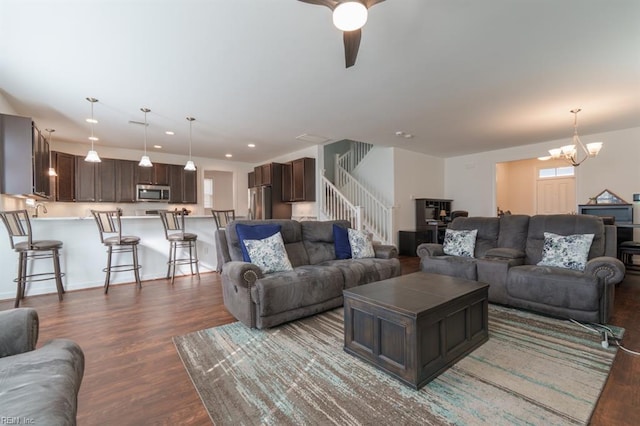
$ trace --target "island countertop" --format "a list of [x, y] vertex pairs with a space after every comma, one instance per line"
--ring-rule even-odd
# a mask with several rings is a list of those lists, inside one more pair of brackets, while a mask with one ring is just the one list
[[[104, 286], [105, 273], [101, 270], [106, 266], [106, 249], [101, 243], [96, 223], [92, 216], [84, 217], [59, 217], [43, 215], [37, 218], [31, 218], [33, 240], [59, 240], [63, 242], [60, 260], [65, 290], [72, 290]], [[169, 245], [165, 238], [164, 229], [160, 218], [155, 215], [121, 216], [123, 235], [135, 235], [141, 239], [138, 251], [142, 280], [152, 280], [166, 277]], [[201, 272], [216, 271], [216, 253], [214, 235], [216, 225], [212, 215], [190, 215], [185, 217], [185, 229], [198, 235], [197, 246]], [[8, 236], [5, 230], [0, 232], [0, 267], [3, 272], [3, 279], [0, 283], [0, 299], [14, 299], [16, 291], [16, 283], [12, 281], [17, 277], [18, 254], [11, 249]], [[27, 283], [26, 296], [56, 292], [54, 280]], [[42, 259], [31, 262], [30, 273], [50, 272], [53, 267], [51, 259]], [[133, 272], [128, 272], [112, 273], [111, 284], [134, 282]], [[114, 254], [114, 263], [131, 263], [131, 253]], [[182, 265], [175, 274], [190, 274], [188, 266]], [[116, 287], [109, 291], [119, 291]]]

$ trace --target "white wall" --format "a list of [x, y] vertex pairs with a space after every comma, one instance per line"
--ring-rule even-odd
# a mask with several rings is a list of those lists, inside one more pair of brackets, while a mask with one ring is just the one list
[[[443, 159], [398, 148], [393, 148], [393, 177], [394, 219], [395, 217], [394, 239], [397, 239], [397, 230], [415, 230], [415, 198], [444, 198], [444, 163]], [[455, 208], [459, 209], [458, 203], [454, 203]]]
[[394, 169], [393, 152], [394, 148], [374, 146], [353, 171], [352, 175], [384, 203], [389, 206], [394, 205]]
[[[496, 163], [537, 157], [545, 154], [547, 150], [569, 143], [569, 136], [565, 139], [552, 141], [519, 147], [449, 158], [444, 163], [445, 198], [452, 198], [456, 209], [468, 210], [473, 216], [496, 216]], [[640, 192], [640, 127], [590, 135], [580, 135], [583, 143], [602, 141], [604, 145], [598, 157], [588, 160], [576, 168], [577, 204], [587, 203], [589, 198], [607, 188], [627, 201], [632, 203], [632, 194]], [[637, 202], [634, 211], [636, 223], [640, 218], [640, 206]]]

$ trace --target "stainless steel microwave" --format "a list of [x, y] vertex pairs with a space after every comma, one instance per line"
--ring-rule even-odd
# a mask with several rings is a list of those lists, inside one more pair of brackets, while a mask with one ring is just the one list
[[149, 202], [169, 202], [170, 198], [170, 187], [163, 185], [145, 185], [138, 184], [136, 187], [136, 201]]

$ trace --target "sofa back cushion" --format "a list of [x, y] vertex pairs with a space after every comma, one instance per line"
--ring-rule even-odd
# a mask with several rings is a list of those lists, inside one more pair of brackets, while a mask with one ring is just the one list
[[474, 257], [477, 258], [483, 257], [488, 250], [497, 247], [500, 227], [500, 222], [498, 217], [457, 217], [449, 226], [450, 229], [457, 230], [477, 230], [476, 242], [475, 244]]
[[541, 261], [542, 257], [544, 242], [544, 233], [549, 232], [563, 236], [579, 234], [595, 234], [589, 252], [588, 259], [604, 255], [605, 251], [604, 224], [599, 217], [587, 215], [577, 215], [563, 214], [561, 215], [538, 215], [530, 217], [526, 248], [526, 264], [534, 265]]
[[530, 217], [527, 215], [503, 215], [500, 219], [500, 226], [498, 242], [498, 247], [520, 250], [524, 252], [526, 246]]
[[302, 231], [300, 223], [294, 220], [278, 219], [271, 219], [267, 220], [235, 220], [229, 223], [225, 229], [227, 243], [231, 260], [236, 261], [244, 261], [240, 244], [240, 240], [236, 231], [236, 224], [243, 224], [252, 226], [266, 224], [275, 224], [281, 226], [280, 232], [284, 242], [288, 257], [293, 267], [309, 264], [309, 258], [302, 242]]
[[336, 259], [334, 243], [333, 227], [334, 223], [347, 229], [350, 225], [349, 221], [343, 220], [335, 220], [333, 221], [304, 221], [300, 222], [302, 235], [302, 240], [308, 256], [309, 264], [313, 265], [327, 261]]

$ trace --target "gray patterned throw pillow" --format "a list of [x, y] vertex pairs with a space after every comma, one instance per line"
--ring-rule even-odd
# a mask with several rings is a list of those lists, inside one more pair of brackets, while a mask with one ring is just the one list
[[477, 233], [477, 229], [473, 230], [457, 230], [447, 229], [445, 232], [445, 237], [443, 245], [443, 250], [445, 254], [457, 256], [474, 258], [475, 245]]
[[353, 259], [367, 258], [371, 258], [375, 257], [375, 252], [373, 248], [372, 241], [372, 235], [364, 231], [359, 231], [349, 228], [348, 231], [348, 237], [351, 248], [352, 256]]
[[280, 232], [261, 240], [243, 240], [252, 263], [260, 267], [263, 273], [268, 273], [293, 270], [292, 266], [288, 258], [282, 237]]
[[564, 236], [548, 232], [544, 232], [544, 241], [542, 259], [537, 265], [544, 266], [551, 266], [582, 271], [585, 269], [588, 256], [591, 245], [594, 238], [594, 234], [579, 234]]

